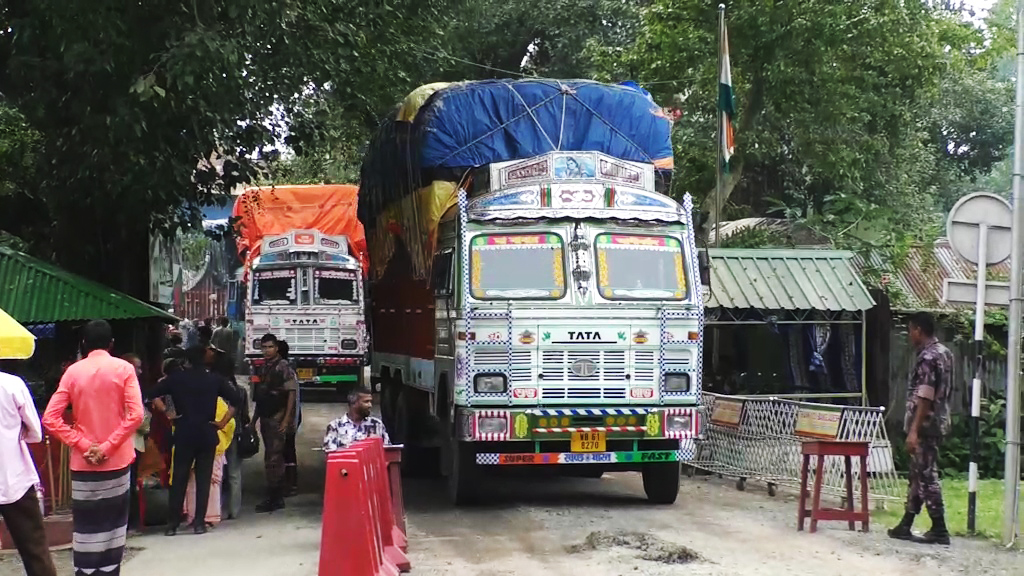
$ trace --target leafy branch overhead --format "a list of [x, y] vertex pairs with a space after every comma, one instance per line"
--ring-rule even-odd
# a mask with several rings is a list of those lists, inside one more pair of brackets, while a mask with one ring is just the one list
[[[159, 0], [143, 3], [8, 0], [0, 5], [0, 230], [37, 254], [136, 295], [148, 293], [146, 235], [197, 225], [201, 206], [229, 201], [226, 193], [247, 182], [353, 181], [369, 133], [406, 93], [426, 82], [529, 75], [639, 81], [663, 104], [682, 110], [674, 131], [676, 152], [674, 194], [691, 193], [706, 203], [715, 184], [716, 4], [695, 0]], [[726, 218], [773, 216], [796, 221], [836, 244], [896, 247], [937, 235], [945, 209], [961, 195], [980, 186], [1001, 187], [1012, 131], [1012, 1], [998, 1], [988, 24], [989, 37], [959, 13], [924, 2], [801, 0], [786, 3], [734, 0], [728, 11], [734, 83], [738, 97], [737, 154], [727, 186]]]
[[[803, 219], [835, 236], [854, 236], [866, 241], [889, 243], [897, 233], [922, 239], [934, 236], [944, 208], [1007, 155], [1012, 138], [1012, 84], [998, 72], [1001, 61], [1013, 53], [986, 47], [983, 32], [960, 14], [920, 2], [892, 3], [814, 0], [769, 3], [738, 0], [727, 4], [733, 78], [738, 97], [737, 158], [727, 184], [726, 219], [770, 215]], [[709, 210], [715, 182], [715, 131], [717, 80], [717, 35], [714, 5], [696, 1], [656, 0], [647, 5], [634, 45], [624, 51], [596, 47], [604, 79], [633, 78], [649, 86], [660, 102], [683, 101], [684, 114], [677, 123], [675, 191], [695, 193]]]

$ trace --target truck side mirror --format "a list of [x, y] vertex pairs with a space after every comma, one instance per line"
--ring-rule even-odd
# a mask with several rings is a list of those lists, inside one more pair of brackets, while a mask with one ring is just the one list
[[711, 285], [710, 261], [707, 250], [700, 250], [698, 253], [698, 260], [699, 274], [701, 285], [710, 289]]

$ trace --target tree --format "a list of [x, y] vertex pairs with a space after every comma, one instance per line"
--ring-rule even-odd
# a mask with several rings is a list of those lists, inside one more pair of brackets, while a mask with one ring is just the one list
[[596, 66], [590, 46], [599, 46], [607, 50], [621, 50], [629, 46], [640, 24], [640, 9], [648, 0], [467, 0], [450, 5], [446, 17], [439, 19], [438, 42], [413, 46], [420, 59], [417, 65], [394, 79], [392, 94], [382, 96], [365, 110], [374, 112], [369, 116], [353, 116], [344, 96], [339, 98], [332, 88], [307, 93], [298, 114], [292, 118], [291, 130], [303, 144], [271, 167], [271, 179], [278, 182], [301, 183], [356, 181], [365, 144], [383, 115], [389, 113], [408, 92], [425, 83], [530, 76], [561, 78], [588, 78], [594, 75]]
[[[758, 215], [778, 211], [790, 217], [801, 218], [837, 237], [852, 234], [878, 242], [896, 235], [929, 236], [941, 218], [936, 210], [941, 188], [984, 173], [1006, 153], [1005, 115], [998, 113], [1005, 102], [1005, 88], [985, 75], [991, 71], [983, 57], [981, 33], [955, 13], [921, 3], [808, 0], [797, 2], [739, 0], [730, 4], [728, 19], [733, 79], [738, 94], [737, 155], [725, 185], [725, 200], [732, 215]], [[680, 101], [685, 111], [676, 128], [676, 193], [691, 192], [712, 213], [714, 200], [717, 69], [717, 15], [713, 6], [694, 0], [656, 0], [644, 11], [642, 27], [634, 45], [624, 53], [606, 52], [600, 56], [605, 79], [633, 78], [650, 87], [659, 101]], [[977, 107], [953, 113], [952, 106], [965, 98]]]
[[31, 157], [34, 173], [2, 200], [0, 228], [27, 240], [37, 254], [54, 256], [61, 265], [135, 295], [148, 294], [146, 238], [152, 229], [169, 232], [198, 223], [201, 206], [228, 200], [225, 192], [256, 177], [260, 161], [273, 157], [276, 145], [289, 135], [297, 146], [305, 135], [288, 131], [288, 118], [301, 115], [307, 94], [329, 89], [341, 113], [375, 119], [378, 101], [394, 101], [406, 70], [416, 70], [423, 58], [417, 50], [435, 41], [438, 18], [451, 4], [443, 0], [325, 0], [321, 2], [253, 0], [194, 2], [166, 0], [137, 4], [101, 0], [85, 3], [62, 0], [10, 0], [0, 10], [0, 92], [38, 138], [38, 153]]

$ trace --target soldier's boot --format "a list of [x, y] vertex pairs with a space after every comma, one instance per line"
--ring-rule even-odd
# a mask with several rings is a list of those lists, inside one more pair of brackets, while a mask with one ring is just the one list
[[932, 527], [920, 537], [919, 541], [928, 544], [951, 545], [950, 536], [945, 523], [943, 515], [931, 516], [932, 523]]
[[888, 529], [888, 536], [894, 539], [910, 541], [914, 540], [915, 537], [911, 530], [916, 515], [906, 511], [903, 518], [898, 525], [892, 528]]
[[280, 489], [270, 489], [267, 498], [256, 506], [255, 512], [259, 513], [270, 513], [284, 508], [285, 506], [284, 500]]

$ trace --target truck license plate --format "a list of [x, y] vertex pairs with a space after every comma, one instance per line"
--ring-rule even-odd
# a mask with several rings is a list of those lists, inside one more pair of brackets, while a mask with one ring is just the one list
[[299, 368], [297, 371], [297, 376], [299, 380], [304, 381], [309, 381], [313, 380], [314, 376], [314, 369], [310, 368]]
[[606, 452], [606, 431], [581, 431], [572, 433], [571, 448], [571, 452]]

